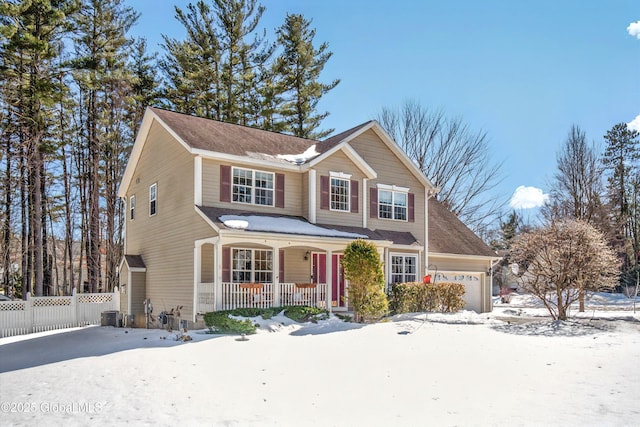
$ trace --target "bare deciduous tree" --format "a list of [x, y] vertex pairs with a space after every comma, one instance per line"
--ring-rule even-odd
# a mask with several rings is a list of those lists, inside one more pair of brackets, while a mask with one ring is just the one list
[[590, 224], [579, 220], [555, 221], [548, 226], [520, 235], [511, 247], [511, 260], [521, 266], [518, 279], [522, 287], [542, 301], [554, 320], [567, 320], [570, 305], [578, 300], [582, 290], [591, 291], [614, 288], [617, 284], [619, 271], [617, 256], [607, 245], [604, 235]]
[[598, 151], [595, 145], [587, 145], [585, 133], [577, 125], [573, 125], [561, 149], [557, 154], [556, 158], [557, 168], [552, 185], [551, 194], [552, 203], [549, 209], [544, 211], [550, 218], [569, 218], [587, 221], [600, 229], [598, 219], [602, 212], [601, 195], [603, 191]]
[[[595, 144], [589, 145], [586, 141], [586, 134], [576, 125], [572, 125], [567, 138], [556, 156], [557, 168], [551, 188], [551, 202], [543, 208], [542, 213], [550, 221], [568, 219], [583, 220], [593, 225], [606, 234], [609, 230], [609, 223], [605, 209], [601, 201], [601, 195], [603, 191], [598, 151]], [[579, 298], [580, 304], [579, 308], [580, 312], [584, 312], [584, 291], [582, 291]]]
[[438, 199], [472, 229], [479, 232], [489, 219], [501, 211], [502, 203], [486, 194], [501, 181], [500, 170], [502, 165], [491, 158], [486, 131], [473, 131], [460, 117], [447, 118], [442, 110], [431, 110], [414, 101], [405, 101], [400, 108], [383, 108], [377, 119], [389, 134], [418, 166], [434, 185], [440, 188]]

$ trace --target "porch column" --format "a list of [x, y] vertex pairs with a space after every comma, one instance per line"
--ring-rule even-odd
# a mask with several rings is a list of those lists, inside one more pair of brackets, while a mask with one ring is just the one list
[[327, 307], [330, 314], [332, 311], [332, 267], [333, 261], [332, 256], [332, 252], [329, 248], [326, 252], [326, 271], [327, 301]]
[[214, 280], [215, 310], [218, 311], [222, 309], [222, 248], [222, 244], [219, 239], [214, 245], [213, 249], [214, 265]]
[[202, 242], [196, 242], [194, 249], [194, 288], [193, 297], [193, 321], [196, 322], [196, 314], [198, 310], [198, 301], [199, 285], [201, 282], [201, 265], [202, 259], [201, 254]]
[[383, 273], [385, 282], [384, 287], [386, 290], [391, 280], [391, 267], [390, 252], [389, 248], [386, 247], [382, 249], [382, 253], [378, 247], [378, 251], [383, 265]]
[[317, 195], [316, 190], [316, 169], [310, 169], [308, 173], [308, 219], [311, 224], [316, 224], [316, 199]]
[[279, 307], [281, 298], [280, 293], [280, 284], [281, 278], [279, 277], [280, 267], [280, 247], [273, 247], [273, 252], [272, 275], [272, 285], [273, 289], [272, 289], [274, 297], [273, 304], [274, 307]]

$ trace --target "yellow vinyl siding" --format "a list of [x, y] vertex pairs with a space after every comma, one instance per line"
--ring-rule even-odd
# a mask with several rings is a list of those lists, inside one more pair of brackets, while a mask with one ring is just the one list
[[[280, 281], [286, 283], [311, 283], [311, 267], [312, 259], [311, 255], [312, 249], [298, 248], [288, 248], [284, 250], [285, 256], [285, 260], [284, 279], [280, 277]], [[305, 254], [308, 250], [310, 254], [308, 260], [304, 260]]]
[[132, 282], [130, 287], [131, 293], [131, 313], [128, 314], [134, 314], [134, 326], [140, 327], [145, 326], [144, 302], [146, 298], [146, 272], [131, 272]]
[[[331, 156], [317, 164], [314, 169], [317, 171], [316, 180], [316, 207], [317, 223], [324, 224], [333, 224], [349, 226], [362, 227], [362, 179], [364, 176], [360, 170], [342, 151], [338, 151]], [[321, 176], [329, 176], [331, 172], [341, 172], [347, 174], [351, 174], [351, 180], [357, 180], [358, 184], [359, 202], [358, 213], [335, 211], [327, 209], [321, 209], [321, 193], [320, 189], [321, 181]]]
[[[300, 173], [238, 164], [224, 163], [209, 159], [204, 159], [202, 169], [202, 183], [203, 187], [202, 194], [203, 205], [207, 206], [224, 207], [241, 210], [248, 210], [258, 212], [299, 216], [302, 212], [302, 204], [303, 204], [301, 183], [302, 183]], [[220, 164], [239, 167], [252, 170], [284, 174], [285, 178], [285, 208], [278, 208], [274, 206], [264, 206], [253, 204], [226, 202], [220, 202]], [[275, 180], [274, 182], [274, 201], [275, 199]]]
[[[402, 159], [396, 156], [373, 130], [369, 130], [348, 143], [354, 148], [354, 149], [377, 173], [377, 178], [368, 181], [368, 188], [363, 190], [367, 192], [367, 214], [368, 228], [377, 229], [411, 232], [422, 244], [426, 244], [425, 237], [425, 205], [424, 186], [412, 173]], [[372, 218], [369, 212], [369, 188], [376, 187], [377, 183], [410, 188], [409, 192], [414, 194], [415, 199], [414, 204], [415, 222], [384, 219], [378, 219], [376, 212], [376, 217]]]
[[[127, 223], [127, 250], [129, 254], [142, 255], [147, 268], [146, 279], [146, 296], [151, 299], [156, 311], [168, 310], [183, 305], [182, 316], [190, 319], [193, 309], [193, 282], [194, 240], [213, 236], [213, 231], [195, 211], [193, 197], [194, 191], [193, 156], [159, 125], [155, 122], [151, 127], [126, 196], [136, 194], [136, 219]], [[148, 213], [149, 186], [157, 181], [157, 214], [151, 217]]]
[[429, 263], [436, 266], [439, 271], [449, 271], [472, 272], [486, 272], [490, 266], [490, 260], [459, 258], [440, 257], [430, 254], [429, 255]]

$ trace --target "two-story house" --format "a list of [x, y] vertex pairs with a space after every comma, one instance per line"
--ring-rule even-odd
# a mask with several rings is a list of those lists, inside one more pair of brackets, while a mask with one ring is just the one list
[[149, 298], [157, 310], [182, 306], [182, 318], [196, 320], [199, 313], [248, 306], [264, 307], [297, 304], [320, 305], [335, 311], [348, 309], [346, 286], [341, 267], [342, 250], [356, 238], [370, 239], [379, 249], [387, 283], [420, 281], [428, 273], [436, 279], [465, 283], [467, 308], [480, 312], [491, 311], [491, 288], [487, 273], [496, 254], [434, 198], [435, 187], [374, 120], [320, 142], [152, 108], [146, 111], [119, 189], [119, 195], [126, 204], [125, 255], [120, 267], [121, 312], [134, 315], [136, 325], [144, 320], [144, 300]]

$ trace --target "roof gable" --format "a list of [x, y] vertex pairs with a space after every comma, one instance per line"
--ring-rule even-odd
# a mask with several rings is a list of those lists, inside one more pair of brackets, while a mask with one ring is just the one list
[[373, 131], [394, 155], [396, 155], [413, 175], [429, 190], [437, 192], [438, 190], [406, 154], [388, 134], [377, 121], [372, 120], [341, 133], [324, 141], [318, 145], [318, 151], [322, 154], [313, 160], [313, 162], [319, 162], [323, 157], [327, 156], [346, 145], [351, 141], [369, 130]]

